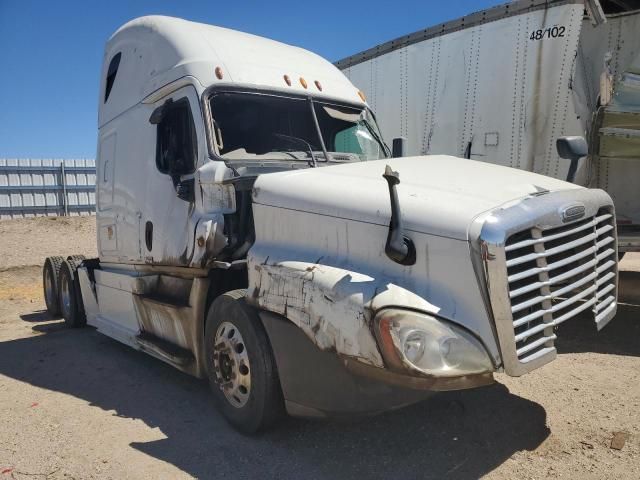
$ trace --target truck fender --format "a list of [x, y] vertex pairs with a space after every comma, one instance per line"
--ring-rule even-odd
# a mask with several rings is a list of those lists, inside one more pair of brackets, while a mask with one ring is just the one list
[[434, 313], [438, 310], [418, 296], [389, 282], [382, 275], [379, 280], [361, 273], [321, 264], [295, 261], [285, 261], [269, 264], [265, 263], [249, 265], [249, 285], [246, 300], [261, 309], [279, 314], [295, 324], [323, 351], [333, 351], [342, 356], [352, 357], [367, 364], [383, 368], [384, 364], [372, 328], [372, 319], [378, 309], [387, 306], [402, 304]]

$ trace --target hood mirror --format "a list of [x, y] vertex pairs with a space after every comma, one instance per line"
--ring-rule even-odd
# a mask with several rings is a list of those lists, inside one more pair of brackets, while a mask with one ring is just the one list
[[387, 164], [383, 176], [387, 182], [389, 190], [391, 209], [391, 217], [388, 235], [385, 248], [385, 252], [390, 259], [402, 265], [413, 265], [416, 261], [416, 250], [413, 241], [405, 235], [403, 223], [396, 187], [400, 182], [399, 173], [392, 171], [391, 167]]
[[556, 144], [558, 155], [562, 158], [571, 160], [570, 166], [566, 180], [573, 183], [574, 182], [579, 160], [588, 155], [588, 145], [584, 137], [578, 136], [567, 136], [558, 138]]

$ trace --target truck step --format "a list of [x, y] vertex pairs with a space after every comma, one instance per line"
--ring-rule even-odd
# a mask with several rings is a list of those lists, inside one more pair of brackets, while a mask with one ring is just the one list
[[167, 341], [147, 332], [142, 332], [136, 336], [136, 340], [141, 349], [158, 356], [171, 363], [181, 366], [187, 365], [195, 360], [193, 353], [191, 351]]

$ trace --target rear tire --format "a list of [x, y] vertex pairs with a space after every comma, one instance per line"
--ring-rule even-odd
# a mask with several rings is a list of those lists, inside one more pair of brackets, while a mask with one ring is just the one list
[[55, 317], [60, 316], [59, 289], [59, 278], [61, 266], [64, 261], [64, 257], [59, 256], [46, 257], [43, 267], [43, 286], [45, 302], [49, 314]]
[[274, 425], [284, 412], [284, 404], [276, 365], [269, 340], [256, 310], [244, 302], [245, 290], [235, 290], [221, 295], [212, 303], [207, 315], [205, 345], [209, 383], [218, 408], [232, 425], [242, 432], [251, 433], [266, 429]]
[[84, 311], [77, 275], [77, 263], [73, 260], [69, 261], [64, 261], [60, 268], [59, 285], [59, 301], [61, 312], [67, 326], [74, 328], [83, 327], [86, 323], [86, 317]]

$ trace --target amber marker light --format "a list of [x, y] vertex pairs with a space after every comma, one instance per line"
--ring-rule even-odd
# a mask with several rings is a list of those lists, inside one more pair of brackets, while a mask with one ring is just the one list
[[283, 75], [284, 80], [288, 86], [291, 86], [292, 83], [290, 78], [289, 76], [285, 74], [284, 77]]
[[363, 92], [359, 90], [358, 93], [359, 97], [361, 98], [363, 102], [366, 102], [366, 98]]
[[302, 77], [300, 77], [300, 83], [303, 87], [303, 88], [307, 89], [308, 86], [306, 80]]
[[315, 80], [315, 85], [319, 91], [322, 91], [322, 86], [318, 80]]
[[223, 79], [223, 73], [221, 67], [217, 66], [215, 69], [215, 74], [218, 79]]

